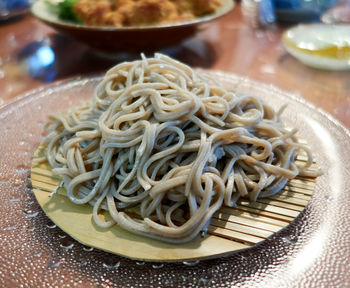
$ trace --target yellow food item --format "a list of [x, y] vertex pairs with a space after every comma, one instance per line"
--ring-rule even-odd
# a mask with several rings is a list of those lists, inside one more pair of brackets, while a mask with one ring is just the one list
[[313, 25], [300, 25], [286, 31], [283, 35], [283, 42], [290, 47], [300, 52], [315, 56], [318, 56], [326, 58], [339, 59], [350, 59], [350, 31], [348, 27], [344, 25], [340, 25], [336, 26], [320, 24], [315, 24]]

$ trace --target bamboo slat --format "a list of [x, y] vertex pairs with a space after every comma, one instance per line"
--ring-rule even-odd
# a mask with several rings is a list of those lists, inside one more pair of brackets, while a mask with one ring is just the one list
[[[32, 164], [31, 179], [34, 193], [40, 205], [51, 220], [64, 231], [81, 243], [93, 247], [130, 258], [154, 261], [179, 261], [210, 258], [228, 254], [238, 250], [250, 247], [272, 235], [288, 225], [305, 207], [311, 198], [315, 183], [314, 179], [299, 177], [292, 179], [280, 193], [271, 197], [261, 198], [256, 202], [250, 202], [244, 199], [239, 199], [237, 207], [223, 207], [215, 213], [208, 228], [208, 233], [203, 237], [199, 236], [189, 243], [181, 244], [170, 244], [132, 234], [116, 225], [108, 229], [99, 228], [92, 222], [92, 207], [88, 205], [77, 205], [70, 202], [64, 188], [58, 188], [60, 177], [52, 174], [51, 167], [46, 163], [41, 164]], [[41, 152], [38, 148], [35, 158]], [[297, 160], [302, 163], [304, 159]]]

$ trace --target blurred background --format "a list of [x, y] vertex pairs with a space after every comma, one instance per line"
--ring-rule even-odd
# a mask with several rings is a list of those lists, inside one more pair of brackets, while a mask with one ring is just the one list
[[[283, 35], [296, 25], [305, 24], [322, 25], [319, 32], [306, 34], [302, 30], [298, 35], [317, 35], [323, 31], [323, 25], [329, 27], [337, 23], [348, 25], [350, 17], [350, 2], [341, 0], [253, 0], [231, 1], [235, 6], [216, 18], [179, 27], [175, 25], [162, 29], [154, 29], [147, 34], [129, 30], [125, 31], [108, 31], [114, 29], [91, 29], [58, 23], [46, 17], [41, 8], [31, 12], [31, 5], [51, 0], [0, 0], [0, 105], [5, 105], [32, 89], [43, 87], [54, 81], [61, 81], [71, 78], [100, 74], [110, 67], [122, 61], [139, 58], [140, 52], [150, 55], [157, 51], [164, 53], [195, 67], [206, 69], [222, 70], [274, 85], [301, 95], [318, 106], [324, 109], [350, 127], [350, 92], [348, 47], [350, 42], [349, 29], [345, 29], [336, 40], [341, 51], [336, 51], [336, 61], [342, 61], [342, 69], [317, 69], [297, 59], [283, 42]], [[304, 38], [302, 52], [307, 52], [304, 48], [308, 45], [316, 50], [318, 45], [305, 44]], [[336, 32], [327, 32], [325, 38], [329, 38]], [[328, 53], [333, 44], [328, 43], [326, 49]], [[288, 36], [295, 37], [294, 29]], [[325, 44], [321, 43], [321, 52]]]

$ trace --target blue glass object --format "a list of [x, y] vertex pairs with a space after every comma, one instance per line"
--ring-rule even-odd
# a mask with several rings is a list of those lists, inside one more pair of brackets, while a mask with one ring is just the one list
[[276, 9], [290, 10], [308, 10], [317, 11], [321, 12], [333, 6], [338, 1], [336, 0], [274, 0], [275, 5]]
[[275, 0], [275, 7], [278, 9], [295, 9], [300, 7], [300, 4], [301, 0]]
[[10, 10], [8, 11], [14, 10], [21, 9], [25, 8], [29, 6], [29, 0], [0, 0], [0, 7], [3, 9]]
[[57, 69], [55, 61], [56, 57], [53, 49], [44, 41], [37, 41], [29, 44], [22, 49], [19, 54], [19, 60], [25, 68], [30, 77], [46, 82], [50, 82], [54, 80], [57, 73]]
[[262, 0], [260, 1], [259, 10], [259, 17], [261, 24], [266, 25], [273, 23], [275, 21], [274, 2], [271, 0]]

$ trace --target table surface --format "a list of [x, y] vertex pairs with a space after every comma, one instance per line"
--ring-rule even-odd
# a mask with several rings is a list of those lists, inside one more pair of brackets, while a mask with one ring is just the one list
[[[161, 51], [194, 67], [226, 71], [276, 86], [283, 89], [300, 95], [332, 115], [350, 129], [350, 71], [323, 71], [307, 67], [287, 53], [281, 42], [281, 35], [289, 26], [276, 25], [263, 29], [257, 29], [250, 26], [243, 17], [239, 3], [232, 12], [213, 22], [206, 29], [175, 47], [169, 48]], [[131, 57], [126, 53], [120, 53], [114, 57], [107, 58], [97, 54], [86, 46], [49, 27], [28, 14], [24, 17], [0, 24], [0, 106], [5, 105], [32, 89], [44, 86], [51, 82], [73, 77], [101, 74], [108, 68]], [[49, 47], [42, 64], [38, 65], [35, 58], [40, 47]]]

